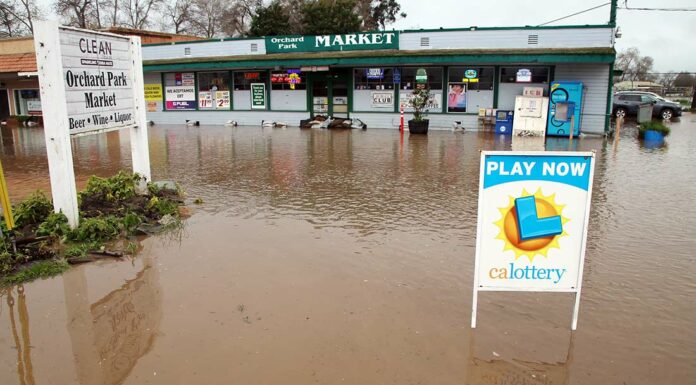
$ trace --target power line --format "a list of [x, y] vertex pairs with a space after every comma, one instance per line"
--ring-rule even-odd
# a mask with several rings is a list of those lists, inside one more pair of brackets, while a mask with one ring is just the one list
[[607, 2], [581, 11], [549, 21], [538, 25], [539, 26], [547, 25], [548, 24], [568, 18], [597, 9], [607, 5], [611, 5], [611, 2]]

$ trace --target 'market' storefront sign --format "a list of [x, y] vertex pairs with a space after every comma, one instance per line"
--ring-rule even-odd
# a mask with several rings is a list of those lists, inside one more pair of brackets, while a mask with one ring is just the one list
[[306, 52], [331, 51], [374, 50], [399, 49], [399, 37], [398, 32], [394, 31], [388, 32], [373, 32], [332, 35], [304, 36], [274, 36], [265, 38], [266, 52], [271, 53]]

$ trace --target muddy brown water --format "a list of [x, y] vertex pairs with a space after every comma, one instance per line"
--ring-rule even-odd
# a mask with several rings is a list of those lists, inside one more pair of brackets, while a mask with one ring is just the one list
[[[432, 132], [426, 137], [399, 137], [398, 132], [385, 130], [345, 131], [211, 127], [156, 126], [149, 128], [153, 177], [178, 181], [191, 199], [202, 198], [182, 232], [143, 240], [143, 250], [133, 261], [105, 261], [77, 267], [62, 276], [5, 289], [0, 300], [0, 384], [614, 384], [693, 384], [696, 377], [696, 267], [696, 205], [696, 117], [689, 115], [672, 124], [673, 132], [661, 149], [636, 141], [634, 128], [625, 127], [617, 145], [603, 138], [559, 139], [513, 141], [482, 132]], [[480, 149], [596, 150], [597, 164], [579, 328], [574, 334], [569, 331], [573, 300], [570, 294], [482, 293], [479, 300], [479, 328], [469, 329]], [[49, 190], [43, 132], [39, 129], [2, 129], [2, 161], [14, 202], [38, 188]], [[82, 186], [89, 174], [107, 176], [131, 164], [127, 132], [77, 138], [73, 141], [77, 182]]]

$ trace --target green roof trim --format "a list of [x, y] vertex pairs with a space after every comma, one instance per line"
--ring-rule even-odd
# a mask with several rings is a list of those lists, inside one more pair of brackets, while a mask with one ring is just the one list
[[550, 49], [447, 50], [407, 51], [385, 50], [379, 51], [339, 51], [331, 52], [252, 55], [217, 57], [172, 59], [143, 61], [144, 71], [169, 71], [215, 69], [254, 68], [272, 68], [276, 66], [292, 67], [311, 66], [392, 65], [420, 65], [453, 63], [482, 64], [521, 63], [527, 64], [544, 63], [613, 63], [616, 53], [613, 48], [559, 48]]

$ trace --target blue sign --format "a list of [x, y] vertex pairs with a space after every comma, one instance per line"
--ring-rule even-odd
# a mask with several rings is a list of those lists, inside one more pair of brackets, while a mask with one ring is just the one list
[[365, 71], [366, 77], [367, 79], [372, 80], [382, 80], [384, 77], [384, 69], [382, 68], [367, 68]]
[[590, 182], [589, 177], [592, 156], [560, 156], [526, 155], [511, 156], [507, 155], [486, 155], [484, 169], [484, 188], [488, 188], [499, 184], [526, 180], [549, 181], [566, 184], [587, 190]]
[[468, 79], [474, 79], [478, 77], [478, 73], [477, 70], [473, 69], [467, 69], [464, 74], [464, 77]]
[[401, 76], [400, 69], [398, 68], [394, 68], [393, 73], [393, 82], [399, 84], [401, 83]]

